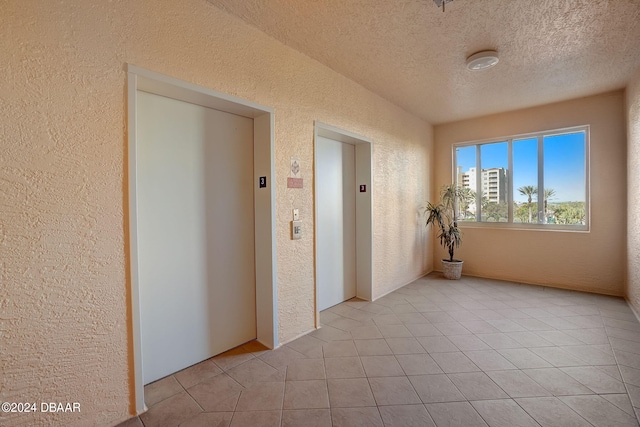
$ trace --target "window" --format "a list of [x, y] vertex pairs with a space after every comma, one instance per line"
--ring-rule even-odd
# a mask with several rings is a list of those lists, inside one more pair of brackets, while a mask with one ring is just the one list
[[505, 227], [562, 229], [567, 230], [588, 230], [588, 149], [589, 129], [588, 126], [515, 136], [488, 141], [454, 144], [454, 167], [456, 184], [469, 189], [469, 198], [458, 207], [460, 221], [471, 223], [501, 223]]

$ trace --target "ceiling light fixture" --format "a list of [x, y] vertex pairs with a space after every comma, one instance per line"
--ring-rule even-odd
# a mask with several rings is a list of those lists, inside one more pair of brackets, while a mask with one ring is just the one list
[[434, 2], [438, 7], [442, 7], [443, 13], [445, 10], [445, 4], [450, 2], [454, 0], [434, 0]]
[[466, 61], [467, 68], [474, 71], [486, 69], [491, 67], [495, 65], [499, 62], [498, 53], [494, 50], [484, 50], [476, 53], [468, 57]]

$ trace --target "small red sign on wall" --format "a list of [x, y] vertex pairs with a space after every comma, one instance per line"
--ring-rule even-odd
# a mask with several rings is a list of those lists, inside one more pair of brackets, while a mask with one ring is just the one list
[[303, 179], [301, 178], [293, 178], [289, 177], [288, 179], [287, 177], [287, 187], [290, 188], [303, 188]]
[[366, 185], [361, 185], [359, 186], [360, 188], [360, 192], [366, 192]]

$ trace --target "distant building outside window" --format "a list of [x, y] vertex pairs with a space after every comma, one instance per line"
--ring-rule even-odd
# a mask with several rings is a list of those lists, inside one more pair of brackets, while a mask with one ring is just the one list
[[491, 140], [466, 142], [454, 144], [454, 180], [456, 184], [468, 189], [468, 199], [458, 207], [461, 222], [479, 224], [488, 223], [506, 227], [575, 230], [589, 230], [589, 209], [588, 166], [589, 126], [570, 128], [508, 137]]

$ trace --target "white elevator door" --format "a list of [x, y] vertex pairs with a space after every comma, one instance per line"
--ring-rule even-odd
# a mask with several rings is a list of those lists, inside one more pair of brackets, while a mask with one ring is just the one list
[[253, 188], [253, 120], [243, 117], [164, 97], [139, 91], [137, 113], [137, 225], [143, 379], [146, 384], [256, 338]]
[[353, 145], [324, 138], [318, 136], [316, 151], [316, 172], [318, 212], [317, 227], [317, 274], [320, 311], [356, 296], [356, 250], [355, 205], [355, 149]]

